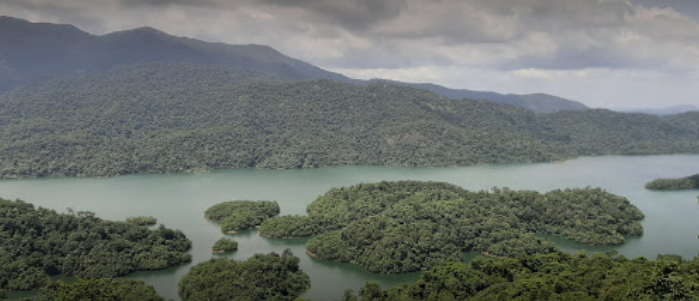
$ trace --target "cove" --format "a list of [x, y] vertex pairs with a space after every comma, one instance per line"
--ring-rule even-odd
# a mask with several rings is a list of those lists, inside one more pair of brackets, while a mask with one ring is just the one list
[[[565, 251], [605, 252], [615, 250], [630, 258], [642, 256], [654, 260], [658, 254], [678, 254], [690, 259], [699, 253], [699, 204], [696, 199], [698, 190], [664, 192], [648, 191], [642, 186], [654, 178], [673, 178], [696, 174], [699, 169], [699, 155], [674, 155], [669, 156], [620, 156], [586, 157], [556, 163], [495, 165], [447, 168], [339, 167], [302, 170], [224, 170], [201, 174], [134, 175], [103, 179], [93, 178], [67, 178], [0, 181], [0, 196], [7, 199], [19, 198], [36, 205], [64, 212], [69, 207], [77, 211], [92, 211], [103, 219], [122, 220], [131, 216], [153, 216], [168, 227], [181, 230], [193, 241], [192, 263], [161, 271], [135, 273], [127, 277], [141, 279], [155, 287], [165, 298], [178, 300], [177, 283], [194, 264], [217, 257], [223, 257], [243, 260], [256, 253], [280, 252], [289, 247], [301, 260], [301, 268], [311, 276], [312, 288], [301, 296], [316, 301], [339, 299], [345, 289], [358, 290], [365, 282], [378, 281], [384, 287], [415, 280], [420, 273], [397, 275], [377, 275], [366, 272], [361, 266], [345, 263], [326, 262], [311, 258], [305, 252], [306, 239], [268, 239], [259, 236], [255, 230], [245, 231], [231, 237], [239, 242], [239, 251], [218, 256], [211, 253], [211, 246], [224, 235], [217, 225], [204, 219], [202, 214], [209, 206], [225, 201], [239, 199], [279, 201], [282, 214], [305, 214], [305, 206], [332, 188], [379, 181], [412, 180], [449, 182], [471, 190], [489, 189], [493, 187], [507, 187], [518, 190], [535, 190], [541, 192], [565, 188], [600, 187], [612, 193], [626, 197], [647, 216], [642, 224], [646, 233], [641, 237], [629, 238], [625, 245], [613, 247], [590, 247], [547, 235]], [[28, 293], [11, 293], [14, 299]], [[467, 254], [466, 258], [472, 258], [474, 254]]]

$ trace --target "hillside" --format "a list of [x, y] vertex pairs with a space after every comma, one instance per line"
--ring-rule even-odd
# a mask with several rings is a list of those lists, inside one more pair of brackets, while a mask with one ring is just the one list
[[93, 71], [107, 70], [116, 67], [148, 62], [165, 62], [194, 63], [252, 69], [271, 76], [293, 79], [329, 79], [349, 81], [349, 79], [339, 74], [326, 71], [312, 65], [286, 56], [267, 46], [259, 45], [230, 45], [219, 43], [211, 43], [193, 39], [173, 36], [152, 28], [140, 28], [112, 33], [99, 36], [90, 34], [70, 25], [65, 25], [42, 23], [32, 23], [18, 19], [0, 16], [0, 92], [5, 91], [17, 86], [57, 77], [63, 77]]
[[0, 178], [61, 176], [110, 176], [123, 174], [198, 171], [229, 168], [306, 168], [341, 165], [442, 166], [501, 163], [554, 161], [581, 155], [621, 154], [690, 153], [699, 151], [699, 113], [661, 117], [639, 114], [622, 114], [604, 110], [570, 111], [551, 114], [536, 114], [527, 110], [486, 101], [444, 99], [427, 91], [384, 84], [358, 86], [325, 80], [297, 81], [274, 79], [255, 72], [187, 64], [147, 64], [113, 70], [89, 76], [81, 75], [36, 86], [22, 88], [0, 95]]
[[[286, 79], [326, 79], [361, 85], [370, 84], [374, 82], [350, 79], [340, 74], [327, 71], [305, 62], [288, 57], [267, 46], [261, 45], [231, 45], [220, 43], [211, 43], [189, 38], [173, 36], [152, 28], [140, 28], [112, 33], [99, 36], [90, 34], [70, 25], [39, 23], [32, 23], [18, 19], [0, 16], [0, 93], [21, 85], [34, 84], [48, 79], [57, 78], [149, 62], [192, 63], [223, 67], [232, 67], [252, 70], [270, 76]], [[492, 92], [481, 92], [465, 90], [456, 90], [430, 84], [412, 84], [392, 82], [397, 85], [405, 85], [430, 91], [439, 95], [455, 99], [484, 99], [525, 108], [538, 112], [553, 112], [563, 110], [580, 110], [588, 108], [582, 104], [546, 94], [522, 95], [504, 95]]]

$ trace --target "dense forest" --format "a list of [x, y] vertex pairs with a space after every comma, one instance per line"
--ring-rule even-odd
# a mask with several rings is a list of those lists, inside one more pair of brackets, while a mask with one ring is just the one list
[[[106, 278], [102, 279], [78, 279], [76, 283], [66, 284], [60, 281], [49, 284], [43, 288], [37, 297], [33, 299], [21, 299], [18, 301], [30, 301], [34, 300], [43, 301], [84, 301], [88, 300], [93, 301], [166, 301], [163, 297], [157, 294], [154, 288], [140, 280]], [[0, 289], [0, 300], [5, 301], [2, 291]]]
[[640, 114], [625, 114], [602, 110], [571, 111], [548, 114], [537, 114], [525, 109], [487, 101], [447, 99], [423, 90], [380, 83], [358, 86], [324, 80], [300, 81], [273, 79], [250, 71], [182, 64], [145, 64], [18, 88], [0, 95], [0, 178], [16, 178], [61, 176], [110, 176], [135, 173], [198, 172], [214, 169], [239, 168], [307, 168], [343, 165], [440, 166], [553, 161], [584, 155], [622, 154], [696, 153], [699, 148], [699, 112], [663, 117]]
[[218, 204], [212, 206], [205, 211], [205, 218], [211, 220], [215, 221], [220, 223], [222, 231], [232, 234], [260, 225], [263, 221], [280, 213], [280, 209], [278, 203], [273, 201], [248, 201], [241, 200], [237, 201], [231, 201]]
[[139, 216], [137, 217], [131, 217], [126, 219], [126, 222], [135, 224], [141, 226], [151, 226], [157, 224], [157, 220], [155, 217], [147, 216]]
[[238, 300], [243, 301], [292, 301], [301, 293], [310, 287], [310, 279], [304, 272], [299, 269], [299, 259], [287, 249], [281, 255], [274, 253], [266, 254], [257, 254], [244, 262], [222, 259], [214, 259], [199, 264], [192, 268], [182, 279], [179, 284], [179, 293], [184, 301]]
[[63, 214], [20, 201], [11, 201], [0, 199], [0, 278], [0, 289], [19, 290], [27, 290], [42, 287], [49, 283], [49, 276], [61, 274], [83, 278], [107, 278], [126, 275], [135, 271], [156, 270], [174, 266], [191, 261], [191, 255], [186, 253], [192, 244], [182, 232], [165, 228], [163, 225], [154, 230], [127, 222], [113, 222], [100, 219], [90, 212], [73, 212], [69, 209], [69, 214]]
[[644, 188], [651, 190], [678, 190], [699, 189], [699, 173], [691, 176], [683, 178], [673, 179], [667, 179], [663, 178], [654, 180], [646, 184]]
[[641, 258], [630, 260], [622, 256], [597, 254], [591, 257], [584, 253], [573, 255], [559, 252], [554, 254], [544, 255], [522, 256], [515, 259], [497, 260], [476, 259], [469, 264], [459, 263], [450, 263], [436, 267], [426, 273], [416, 282], [402, 285], [386, 290], [381, 289], [377, 283], [367, 283], [359, 292], [357, 297], [347, 291], [342, 301], [408, 301], [437, 300], [441, 301], [470, 300], [498, 300], [527, 301], [564, 300], [587, 301], [600, 300], [615, 301], [660, 300], [699, 300], [699, 279], [696, 274], [699, 269], [699, 259], [688, 261], [672, 256], [659, 256], [658, 261], [651, 261]]
[[213, 245], [212, 249], [214, 254], [220, 254], [238, 250], [238, 242], [234, 240], [227, 238], [221, 238]]
[[463, 251], [474, 251], [497, 256], [512, 257], [524, 255], [555, 253], [557, 249], [553, 243], [534, 235], [538, 233], [556, 235], [589, 245], [612, 245], [625, 243], [624, 235], [641, 235], [644, 231], [638, 222], [645, 216], [625, 198], [593, 188], [557, 190], [542, 194], [532, 191], [515, 191], [495, 188], [491, 191], [470, 192], [454, 185], [443, 183], [405, 181], [361, 184], [347, 188], [333, 189], [307, 206], [308, 216], [275, 217], [266, 221], [260, 226], [260, 234], [269, 237], [296, 237], [318, 235], [308, 242], [308, 253], [321, 259], [357, 263], [376, 273], [401, 273], [422, 270], [444, 262], [460, 261]]

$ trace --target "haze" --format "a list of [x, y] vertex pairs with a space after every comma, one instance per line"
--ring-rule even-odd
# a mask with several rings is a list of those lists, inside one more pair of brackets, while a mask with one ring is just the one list
[[151, 26], [175, 35], [234, 44], [261, 44], [268, 45], [288, 55], [348, 76], [362, 79], [383, 78], [414, 82], [430, 82], [454, 88], [494, 91], [504, 93], [548, 93], [582, 102], [591, 107], [618, 108], [663, 107], [685, 104], [699, 105], [699, 2], [691, 0], [484, 0], [461, 1], [455, 0], [351, 0], [343, 1], [321, 0], [246, 0], [234, 1], [212, 0], [30, 0], [0, 0], [0, 14], [40, 22], [73, 24], [91, 33], [98, 34], [144, 26]]

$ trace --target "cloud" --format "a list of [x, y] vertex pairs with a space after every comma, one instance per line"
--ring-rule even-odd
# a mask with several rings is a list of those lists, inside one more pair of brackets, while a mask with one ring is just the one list
[[[544, 82], [555, 82], [578, 92], [567, 96], [593, 102], [592, 95], [562, 82], [555, 75], [575, 82], [580, 72], [610, 77], [621, 85], [642, 90], [641, 83], [653, 86], [651, 81], [632, 76], [638, 73], [649, 74], [666, 88], [669, 77], [679, 82], [670, 86], [693, 96], [681, 98], [697, 102], [697, 92], [688, 79], [699, 69], [699, 25], [693, 16], [699, 16], [699, 7], [694, 0], [350, 0], [64, 0], [0, 0], [0, 11], [9, 15], [36, 21], [70, 23], [97, 34], [143, 26], [151, 26], [175, 35], [232, 43], [253, 43], [270, 45], [286, 54], [326, 68], [363, 76], [408, 78], [418, 81], [430, 81], [466, 88], [480, 87], [502, 91], [519, 91], [528, 86], [541, 88], [543, 92], [560, 90]], [[605, 83], [585, 78], [588, 85]], [[480, 73], [484, 79], [476, 80]]]
[[318, 21], [320, 19], [329, 24], [336, 25], [352, 30], [370, 30], [376, 24], [389, 21], [397, 17], [407, 8], [405, 0], [355, 0], [347, 1], [325, 0], [260, 0], [260, 3], [276, 6], [289, 8], [309, 12], [305, 16], [311, 18], [310, 20]]

